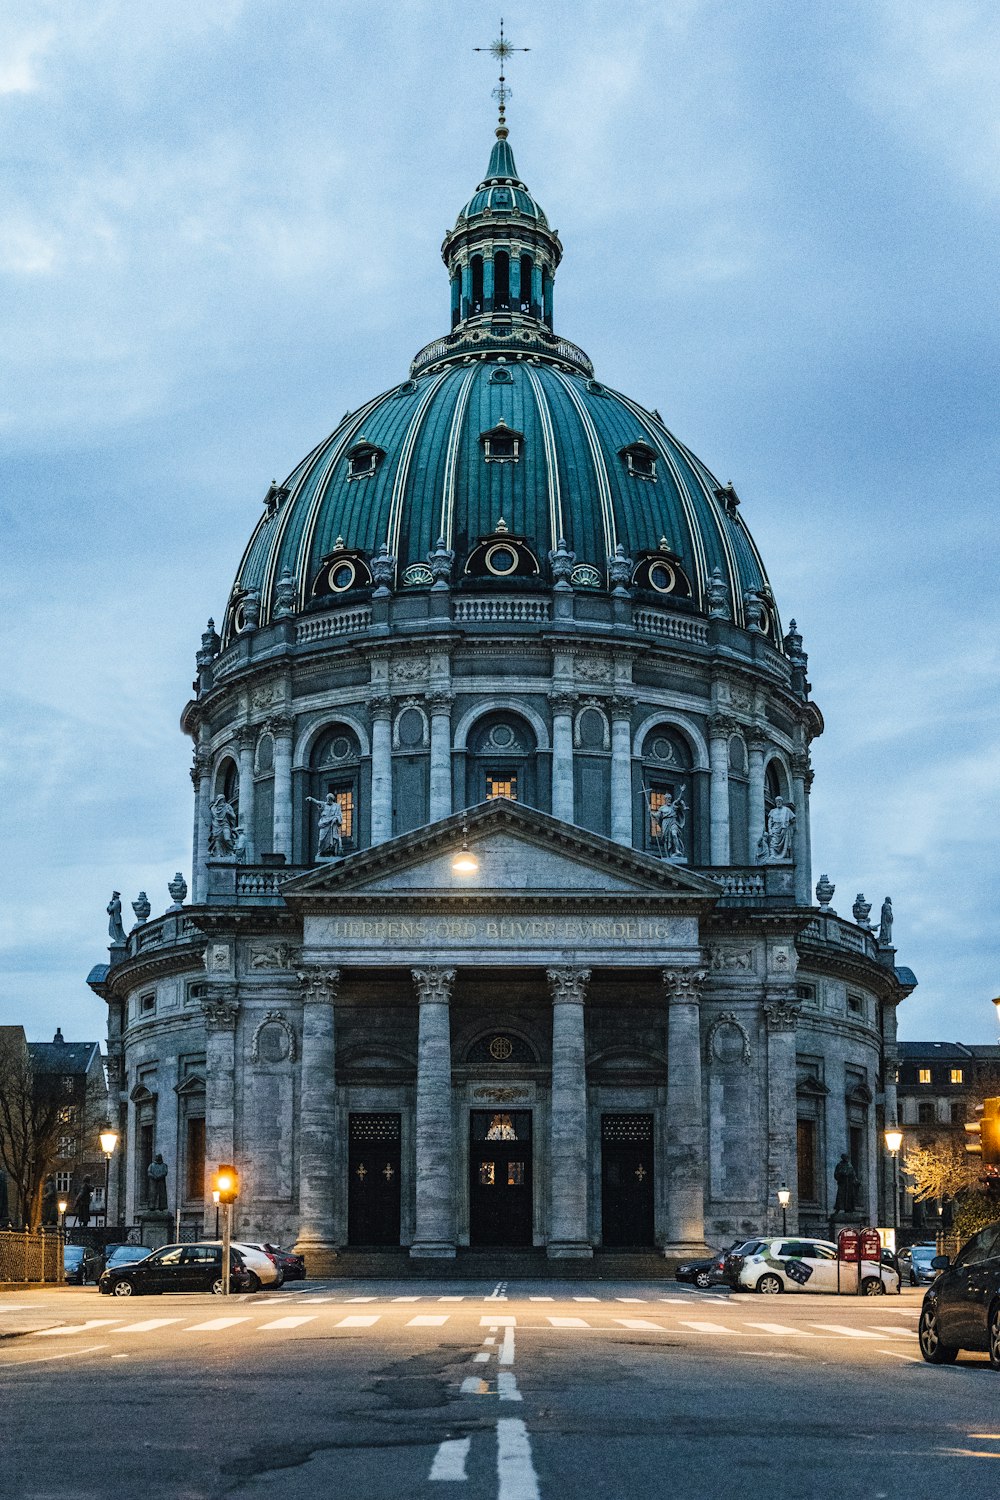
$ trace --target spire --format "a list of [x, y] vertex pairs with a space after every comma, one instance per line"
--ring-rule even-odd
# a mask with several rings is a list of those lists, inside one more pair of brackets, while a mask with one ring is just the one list
[[[493, 92], [493, 97], [497, 99], [499, 107], [498, 123], [496, 134], [501, 143], [505, 142], [508, 133], [505, 116], [506, 101], [512, 96], [512, 91], [507, 87], [504, 69], [507, 58], [516, 52], [528, 52], [530, 48], [516, 47], [507, 41], [504, 32], [504, 22], [501, 16], [500, 23], [500, 35], [487, 48], [479, 47], [472, 50], [479, 52], [487, 52], [498, 60], [500, 69], [498, 86]], [[499, 175], [516, 175], [515, 173]]]

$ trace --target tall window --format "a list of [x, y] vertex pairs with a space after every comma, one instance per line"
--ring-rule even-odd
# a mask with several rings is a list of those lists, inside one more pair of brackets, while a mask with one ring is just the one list
[[797, 1177], [798, 1197], [801, 1202], [815, 1202], [817, 1198], [816, 1159], [816, 1121], [812, 1119], [798, 1119], [797, 1124]]
[[645, 738], [642, 757], [642, 779], [645, 808], [643, 848], [673, 862], [686, 862], [696, 856], [696, 828], [692, 802], [691, 753], [685, 740], [670, 726], [655, 727]]
[[467, 797], [470, 805], [502, 797], [534, 804], [535, 740], [529, 726], [512, 715], [494, 714], [479, 722], [470, 742]]
[[334, 851], [328, 848], [320, 849], [319, 826], [321, 809], [316, 803], [323, 804], [331, 793], [340, 810], [340, 824], [341, 852], [349, 852], [360, 847], [359, 806], [361, 759], [359, 742], [352, 729], [344, 725], [333, 725], [318, 738], [312, 755], [309, 796], [316, 800], [305, 804], [307, 819], [307, 836], [304, 842], [310, 861]]
[[918, 1082], [922, 1085], [929, 1085], [931, 1082], [931, 1068], [920, 1068], [918, 1071]]
[[204, 1196], [205, 1168], [205, 1121], [203, 1117], [192, 1116], [186, 1120], [186, 1150], [185, 1154], [186, 1174], [186, 1199], [197, 1200]]
[[531, 256], [523, 253], [520, 258], [520, 297], [519, 306], [522, 313], [531, 314], [532, 279], [533, 261]]
[[471, 275], [471, 313], [475, 315], [483, 312], [483, 259], [481, 255], [473, 255], [470, 263]]
[[950, 1082], [953, 1084], [962, 1084], [964, 1075], [962, 1068], [952, 1068], [950, 1071]]
[[510, 260], [506, 251], [496, 251], [494, 258], [494, 309], [508, 311], [510, 307]]

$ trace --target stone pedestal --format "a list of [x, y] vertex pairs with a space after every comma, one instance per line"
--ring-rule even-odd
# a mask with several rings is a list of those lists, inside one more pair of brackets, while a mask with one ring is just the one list
[[336, 1258], [335, 1205], [338, 1159], [336, 1133], [335, 1083], [335, 1025], [334, 1002], [340, 979], [339, 970], [309, 969], [299, 973], [303, 996], [298, 1192], [299, 1196], [299, 1231], [295, 1251], [307, 1256], [310, 1272], [322, 1274], [323, 1264]]
[[668, 969], [662, 972], [668, 1003], [667, 1118], [666, 1186], [667, 1190], [667, 1242], [662, 1249], [667, 1256], [707, 1253], [704, 1225], [704, 1194], [705, 1150], [701, 1072], [700, 987], [706, 976], [706, 970]]
[[585, 1054], [584, 999], [591, 972], [585, 969], [560, 968], [547, 970], [553, 1018], [551, 1114], [549, 1164], [550, 1194], [550, 1226], [547, 1250], [548, 1258], [590, 1258], [593, 1252], [588, 1236], [587, 1100]]
[[452, 1174], [453, 1156], [450, 1014], [450, 997], [456, 970], [430, 968], [411, 971], [419, 1002], [415, 1156], [416, 1160], [415, 1233], [409, 1254], [414, 1258], [453, 1258], [455, 1254], [455, 1222]]
[[174, 1242], [175, 1220], [174, 1215], [167, 1210], [142, 1210], [135, 1216], [140, 1227], [142, 1245], [151, 1251]]

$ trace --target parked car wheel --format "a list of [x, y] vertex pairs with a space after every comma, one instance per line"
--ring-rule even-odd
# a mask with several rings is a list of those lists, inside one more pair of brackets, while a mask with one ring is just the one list
[[254, 1272], [248, 1270], [247, 1291], [254, 1294], [260, 1290], [262, 1284], [260, 1279]]
[[880, 1278], [872, 1277], [864, 1278], [862, 1285], [862, 1291], [865, 1296], [877, 1296], [884, 1295], [885, 1291], [885, 1287], [883, 1282]]
[[132, 1283], [126, 1279], [116, 1281], [113, 1290], [113, 1295], [120, 1297], [128, 1297], [132, 1295], [134, 1290]]
[[756, 1291], [761, 1294], [770, 1295], [780, 1294], [783, 1290], [783, 1284], [780, 1278], [772, 1273], [766, 1273], [760, 1277], [756, 1284]]
[[991, 1367], [996, 1370], [1000, 1370], [1000, 1303], [996, 1303], [991, 1311], [989, 1321], [988, 1351]]
[[703, 1270], [697, 1273], [694, 1278], [694, 1282], [696, 1286], [702, 1289], [708, 1289], [712, 1286], [710, 1272]]
[[925, 1361], [932, 1364], [950, 1364], [956, 1361], [959, 1351], [957, 1347], [944, 1344], [940, 1340], [936, 1310], [932, 1307], [922, 1309], [918, 1327], [918, 1340], [921, 1353]]
[[211, 1286], [211, 1292], [215, 1295], [223, 1295], [225, 1291], [225, 1286], [223, 1278], [219, 1275], [213, 1282]]

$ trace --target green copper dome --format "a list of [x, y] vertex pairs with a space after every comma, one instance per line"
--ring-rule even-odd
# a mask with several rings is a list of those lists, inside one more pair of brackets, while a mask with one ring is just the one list
[[658, 414], [596, 381], [587, 355], [552, 331], [552, 283], [562, 250], [539, 209], [498, 212], [485, 200], [499, 190], [527, 196], [502, 126], [484, 179], [442, 249], [452, 283], [452, 331], [417, 354], [407, 380], [351, 412], [286, 478], [269, 490], [262, 515], [240, 565], [223, 630], [227, 640], [246, 623], [363, 599], [376, 587], [406, 593], [445, 579], [458, 590], [543, 590], [558, 584], [585, 591], [637, 590], [656, 604], [700, 615], [722, 615], [740, 626], [759, 624], [777, 645], [780, 631], [763, 564], [738, 511], [738, 500], [665, 426]]

